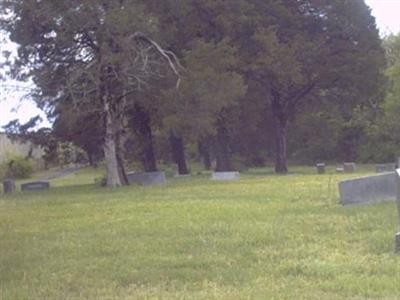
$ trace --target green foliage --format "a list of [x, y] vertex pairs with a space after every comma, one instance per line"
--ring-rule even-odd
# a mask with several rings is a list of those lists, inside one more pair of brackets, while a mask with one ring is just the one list
[[11, 156], [5, 161], [0, 165], [0, 178], [5, 177], [17, 179], [23, 179], [28, 178], [33, 174], [34, 170], [34, 165], [33, 161], [22, 156]]
[[386, 71], [386, 75], [388, 80], [387, 91], [384, 102], [380, 106], [379, 114], [375, 123], [370, 125], [367, 130], [369, 139], [362, 147], [362, 155], [364, 159], [372, 159], [376, 161], [387, 161], [394, 162], [395, 158], [400, 156], [400, 125], [399, 121], [400, 109], [400, 34], [387, 37], [383, 42], [386, 52], [386, 56], [388, 64]]

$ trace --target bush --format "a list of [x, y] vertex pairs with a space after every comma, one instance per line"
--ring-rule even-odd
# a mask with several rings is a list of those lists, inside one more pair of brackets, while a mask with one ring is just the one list
[[32, 161], [21, 156], [17, 156], [10, 158], [4, 163], [2, 167], [6, 169], [5, 176], [10, 178], [21, 179], [28, 178], [33, 174], [34, 170], [34, 164]]

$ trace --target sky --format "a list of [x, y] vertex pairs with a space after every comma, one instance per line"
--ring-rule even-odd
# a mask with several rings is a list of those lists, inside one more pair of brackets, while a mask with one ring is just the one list
[[[0, 82], [0, 131], [2, 131], [2, 127], [10, 121], [15, 119], [19, 119], [21, 123], [27, 122], [30, 118], [39, 114], [44, 120], [41, 126], [50, 126], [50, 123], [46, 119], [45, 114], [38, 109], [33, 102], [28, 99], [24, 99], [24, 91], [15, 91], [5, 90], [1, 85], [5, 83]], [[384, 36], [392, 33], [396, 34], [400, 32], [400, 0], [365, 0], [365, 1], [372, 11], [372, 15], [375, 16], [378, 27], [382, 36]], [[15, 50], [17, 46], [0, 41], [0, 56], [3, 50]], [[20, 83], [7, 80], [6, 85], [30, 86], [26, 83]], [[0, 57], [0, 64], [2, 59]]]

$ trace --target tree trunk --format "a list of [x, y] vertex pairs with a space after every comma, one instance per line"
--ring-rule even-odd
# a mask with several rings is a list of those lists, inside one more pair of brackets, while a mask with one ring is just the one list
[[287, 120], [284, 114], [283, 110], [279, 101], [275, 99], [272, 103], [272, 111], [274, 119], [275, 139], [276, 158], [275, 165], [275, 172], [281, 174], [285, 174], [288, 172], [287, 163]]
[[103, 99], [104, 110], [105, 116], [105, 132], [104, 143], [103, 147], [106, 165], [107, 177], [107, 187], [115, 188], [123, 185], [120, 177], [119, 165], [117, 157], [117, 150], [116, 137], [113, 118], [110, 106], [106, 99]]
[[124, 185], [129, 185], [129, 183], [128, 176], [127, 176], [124, 164], [123, 153], [121, 145], [121, 139], [120, 134], [117, 134], [116, 139], [116, 156], [118, 164], [118, 171], [121, 182]]
[[198, 142], [198, 149], [200, 156], [201, 157], [203, 161], [204, 167], [206, 170], [210, 170], [211, 168], [211, 163], [210, 148], [209, 144], [205, 141], [203, 140]]
[[184, 175], [189, 174], [189, 171], [187, 165], [185, 156], [183, 138], [171, 132], [170, 136], [170, 140], [172, 152], [172, 156], [175, 163], [177, 164], [178, 168], [178, 174], [180, 175]]
[[228, 131], [225, 126], [222, 122], [218, 122], [217, 128], [216, 149], [216, 172], [224, 172], [233, 171], [229, 147], [229, 138]]
[[141, 160], [143, 167], [146, 172], [151, 172], [158, 171], [154, 150], [153, 138], [149, 115], [143, 108], [136, 104], [132, 112], [132, 126], [138, 139], [141, 148], [140, 152]]

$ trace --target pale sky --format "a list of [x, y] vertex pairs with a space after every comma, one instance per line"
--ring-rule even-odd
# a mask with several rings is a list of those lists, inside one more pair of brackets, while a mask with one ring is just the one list
[[[23, 92], [5, 91], [2, 85], [3, 84], [0, 80], [0, 131], [2, 131], [2, 127], [10, 121], [18, 118], [22, 124], [30, 119], [30, 118], [39, 114], [45, 119], [44, 113], [39, 110], [32, 101], [22, 99], [24, 94]], [[372, 10], [372, 14], [375, 16], [377, 24], [382, 36], [387, 35], [392, 33], [396, 34], [400, 32], [400, 0], [365, 0], [368, 6], [370, 6]], [[3, 50], [16, 49], [11, 45], [2, 43], [0, 40], [0, 55]], [[27, 84], [8, 81], [7, 85], [13, 85], [26, 86]], [[49, 126], [49, 124], [46, 120], [42, 125], [45, 126]], [[0, 58], [0, 63], [3, 60]]]

